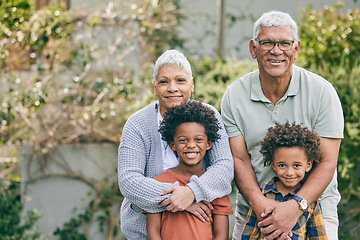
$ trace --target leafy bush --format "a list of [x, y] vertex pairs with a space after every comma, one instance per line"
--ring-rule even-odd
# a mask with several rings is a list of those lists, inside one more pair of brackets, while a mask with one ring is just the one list
[[339, 239], [359, 239], [360, 221], [360, 209], [359, 205], [360, 199], [360, 115], [360, 81], [359, 77], [360, 73], [360, 65], [358, 60], [352, 67], [344, 63], [338, 66], [334, 66], [330, 63], [324, 63], [316, 68], [312, 67], [312, 71], [324, 77], [332, 83], [336, 89], [341, 101], [345, 120], [344, 138], [342, 141], [338, 161], [338, 176], [339, 190], [342, 196], [342, 199], [339, 205], [339, 218], [340, 222]]
[[210, 56], [199, 56], [197, 57], [190, 58], [190, 60], [192, 67], [195, 86], [194, 99], [200, 100], [209, 104], [215, 107], [220, 111], [220, 105], [222, 97], [225, 91], [227, 86], [232, 82], [257, 68], [257, 63], [254, 61], [240, 61], [235, 58], [228, 58], [224, 60], [219, 58], [215, 58]]
[[[144, 105], [152, 93], [150, 68], [156, 56], [166, 48], [182, 44], [182, 40], [176, 29], [178, 25], [180, 13], [177, 1], [161, 1], [143, 0], [134, 2], [124, 1], [109, 2], [87, 12], [65, 10], [59, 6], [44, 8], [35, 12], [30, 0], [14, 0], [12, 1], [0, 1], [0, 13], [15, 9], [19, 12], [25, 12], [20, 24], [16, 24], [16, 16], [9, 18], [3, 13], [0, 17], [0, 23], [5, 17], [11, 20], [9, 24], [1, 24], [2, 38], [0, 42], [0, 56], [2, 60], [0, 66], [0, 144], [7, 145], [29, 144], [34, 146], [33, 160], [39, 155], [47, 161], [32, 161], [31, 164], [39, 164], [43, 174], [36, 179], [50, 177], [47, 162], [53, 160], [51, 156], [60, 144], [73, 143], [88, 143], [105, 142], [119, 143], [121, 130], [129, 115]], [[92, 222], [97, 222], [101, 230], [111, 236], [118, 234], [118, 211], [112, 212], [113, 206], [118, 206], [123, 198], [116, 183], [108, 180], [97, 181], [76, 176], [92, 186], [94, 193], [93, 206], [89, 206], [84, 214], [80, 214], [77, 219], [71, 219], [53, 233], [63, 239], [88, 239], [88, 230], [80, 234], [78, 230]], [[31, 5], [16, 5], [11, 5], [20, 2], [25, 2]], [[65, 175], [72, 178], [73, 173], [69, 170]], [[13, 215], [18, 219], [21, 209]], [[16, 229], [20, 235], [21, 229]], [[13, 26], [17, 27], [8, 31]]]
[[301, 52], [299, 59], [305, 67], [309, 67], [313, 65], [318, 66], [325, 63], [335, 66], [339, 65], [343, 63], [353, 66], [357, 64], [357, 61], [360, 57], [360, 9], [349, 9], [346, 13], [340, 10], [346, 4], [343, 2], [339, 2], [330, 6], [326, 6], [320, 10], [314, 10], [311, 5], [304, 9], [299, 11], [299, 36], [301, 43]]
[[359, 239], [360, 221], [360, 208], [358, 204], [360, 200], [360, 123], [360, 59], [360, 9], [350, 9], [345, 13], [339, 9], [344, 6], [345, 2], [339, 2], [330, 6], [325, 6], [323, 9], [315, 10], [310, 6], [303, 10], [300, 10], [299, 29], [299, 33], [301, 44], [299, 59], [297, 63], [324, 77], [332, 83], [336, 89], [341, 101], [343, 109], [345, 122], [344, 136], [339, 153], [338, 164], [338, 173], [339, 190], [342, 196], [342, 199], [339, 205], [339, 218], [340, 222], [339, 235], [339, 239]]
[[23, 208], [23, 203], [21, 202], [20, 191], [20, 186], [19, 182], [14, 182], [6, 180], [0, 179], [0, 239], [5, 240], [21, 240], [40, 239], [41, 235], [39, 233], [32, 231], [29, 232], [33, 227], [37, 220], [39, 219], [40, 215], [37, 211], [33, 210], [28, 212], [22, 219], [21, 216]]
[[34, 7], [29, 0], [14, 0], [10, 1], [1, 1], [0, 4], [0, 38], [6, 38], [14, 34], [19, 27], [30, 19], [32, 11], [34, 10]]

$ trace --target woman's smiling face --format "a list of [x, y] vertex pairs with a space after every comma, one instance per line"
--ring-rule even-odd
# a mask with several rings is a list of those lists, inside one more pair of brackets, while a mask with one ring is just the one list
[[154, 86], [155, 95], [159, 101], [160, 106], [160, 110], [161, 116], [171, 107], [179, 105], [188, 101], [194, 88], [193, 80], [188, 75], [185, 70], [177, 66], [169, 65], [164, 65], [159, 71]]

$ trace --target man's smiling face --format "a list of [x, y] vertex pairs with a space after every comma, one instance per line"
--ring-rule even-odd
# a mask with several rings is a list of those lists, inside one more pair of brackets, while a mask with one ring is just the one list
[[[251, 56], [255, 59], [256, 57], [259, 66], [260, 76], [264, 77], [268, 79], [280, 79], [285, 78], [290, 79], [292, 74], [292, 66], [293, 62], [297, 59], [299, 52], [300, 46], [300, 42], [295, 42], [290, 50], [285, 51], [281, 50], [277, 44], [272, 50], [268, 51], [262, 50], [259, 43], [256, 43], [256, 47], [254, 39], [249, 44]], [[289, 26], [281, 27], [273, 27], [261, 27], [261, 30], [258, 36], [258, 40], [262, 41], [267, 40], [272, 41], [295, 40], [291, 29]]]

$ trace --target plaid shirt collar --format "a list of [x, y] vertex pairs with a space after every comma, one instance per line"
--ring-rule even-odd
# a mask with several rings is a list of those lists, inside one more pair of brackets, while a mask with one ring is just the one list
[[[280, 194], [280, 193], [276, 187], [276, 182], [280, 181], [280, 179], [279, 178], [275, 176], [265, 185], [265, 189], [263, 189], [263, 194], [265, 195], [270, 192], [272, 192], [276, 194]], [[301, 184], [299, 188], [298, 187], [295, 191], [288, 193], [293, 196], [300, 190], [300, 189], [304, 182], [304, 178], [302, 181], [301, 179]]]

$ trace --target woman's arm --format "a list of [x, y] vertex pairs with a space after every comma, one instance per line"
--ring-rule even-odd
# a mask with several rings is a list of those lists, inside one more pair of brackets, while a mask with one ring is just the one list
[[147, 239], [152, 240], [161, 240], [160, 229], [161, 231], [161, 213], [147, 213], [146, 217], [147, 231]]
[[190, 183], [185, 186], [187, 187], [170, 187], [164, 190], [163, 194], [171, 194], [171, 197], [162, 202], [160, 206], [166, 206], [167, 211], [182, 211], [188, 208], [194, 200], [197, 204], [202, 201], [212, 202], [214, 199], [222, 197], [229, 194], [232, 190], [231, 183], [234, 176], [234, 166], [229, 144], [229, 140], [227, 135], [220, 115], [214, 107], [207, 105], [209, 107], [214, 111], [216, 116], [219, 121], [221, 128], [218, 133], [220, 134], [221, 138], [215, 142], [213, 144], [212, 148], [207, 152], [206, 157], [209, 161], [210, 165], [206, 170], [206, 172], [201, 177], [193, 176], [192, 175]]
[[228, 216], [226, 215], [222, 215], [214, 214], [213, 217], [213, 226], [214, 240], [227, 240], [228, 238], [229, 227], [229, 223]]
[[174, 184], [161, 183], [149, 177], [145, 177], [145, 172], [146, 164], [150, 164], [149, 161], [153, 161], [152, 165], [155, 169], [155, 156], [151, 157], [154, 159], [149, 160], [149, 154], [146, 146], [150, 144], [151, 140], [149, 136], [145, 136], [141, 131], [142, 128], [146, 129], [139, 119], [130, 117], [123, 129], [121, 142], [118, 151], [118, 180], [120, 191], [131, 203], [148, 212], [157, 212], [162, 211], [166, 208], [159, 208], [157, 205], [169, 196], [161, 196], [160, 193], [166, 188]]

